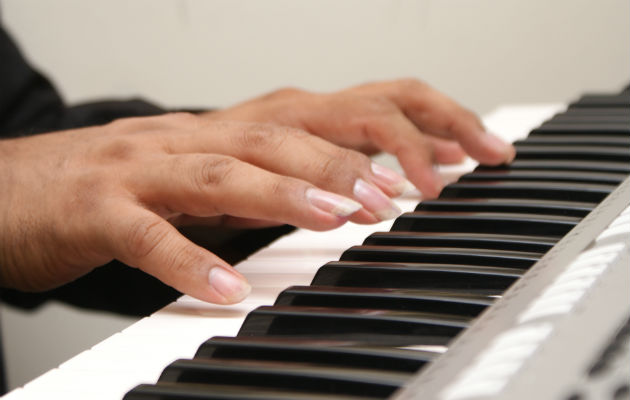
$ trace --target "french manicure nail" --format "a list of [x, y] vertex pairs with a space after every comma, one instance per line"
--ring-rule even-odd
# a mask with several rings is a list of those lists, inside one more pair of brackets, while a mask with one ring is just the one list
[[423, 197], [421, 192], [417, 188], [413, 188], [415, 189], [406, 192], [402, 195], [406, 198], [416, 199], [420, 199]]
[[360, 200], [364, 207], [380, 220], [385, 220], [394, 218], [401, 214], [401, 211], [399, 207], [377, 187], [359, 178], [356, 181], [353, 190], [355, 197]]
[[361, 204], [351, 199], [329, 192], [315, 188], [309, 188], [306, 192], [306, 196], [309, 202], [314, 206], [325, 212], [333, 214], [340, 217], [347, 217], [362, 208]]
[[216, 290], [219, 294], [225, 298], [228, 303], [236, 303], [241, 301], [248, 296], [251, 291], [251, 286], [244, 280], [221, 267], [217, 266], [210, 269], [208, 277], [210, 286]]
[[405, 194], [414, 190], [415, 188], [413, 184], [398, 173], [388, 168], [373, 162], [372, 161], [371, 168], [374, 175], [377, 179], [379, 183], [385, 185], [395, 196], [399, 196]]

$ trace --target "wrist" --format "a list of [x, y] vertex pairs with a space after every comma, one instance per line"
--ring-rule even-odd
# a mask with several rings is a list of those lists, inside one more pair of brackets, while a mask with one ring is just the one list
[[21, 166], [17, 163], [19, 148], [18, 143], [25, 139], [4, 139], [0, 141], [0, 189], [0, 232], [0, 287], [13, 287], [17, 277], [19, 261], [20, 255], [16, 253], [15, 238], [19, 236], [20, 232], [14, 228], [21, 226], [14, 222], [19, 220], [19, 215], [16, 220], [17, 206], [20, 200], [16, 194], [19, 182], [17, 174]]

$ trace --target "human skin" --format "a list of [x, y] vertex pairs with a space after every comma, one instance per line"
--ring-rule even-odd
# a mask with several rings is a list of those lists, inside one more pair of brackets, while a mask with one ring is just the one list
[[383, 151], [396, 156], [410, 181], [419, 189], [425, 198], [435, 198], [443, 187], [443, 182], [433, 167], [436, 163], [458, 163], [468, 154], [482, 163], [493, 165], [511, 161], [515, 154], [514, 148], [486, 131], [478, 117], [445, 95], [423, 82], [411, 78], [392, 81], [369, 83], [333, 93], [315, 93], [293, 88], [280, 90], [223, 110], [207, 114], [207, 118], [266, 122], [299, 128], [325, 139], [340, 146], [371, 154]]
[[410, 181], [428, 198], [438, 195], [442, 184], [432, 168], [434, 162], [457, 162], [467, 153], [483, 163], [496, 164], [512, 160], [515, 150], [484, 131], [477, 117], [427, 85], [411, 80], [369, 84], [330, 94], [319, 94], [293, 89], [283, 90], [219, 111], [197, 115], [179, 113], [153, 117], [121, 119], [106, 125], [0, 141], [0, 285], [28, 291], [45, 290], [67, 283], [114, 259], [139, 268], [184, 293], [208, 302], [227, 304], [241, 301], [251, 290], [244, 277], [219, 257], [182, 236], [175, 226], [193, 223], [215, 226], [257, 227], [284, 223], [315, 230], [334, 229], [349, 220], [358, 223], [372, 223], [395, 216], [399, 211], [391, 199], [414, 186], [393, 171], [373, 164], [365, 154], [383, 150], [397, 156]]

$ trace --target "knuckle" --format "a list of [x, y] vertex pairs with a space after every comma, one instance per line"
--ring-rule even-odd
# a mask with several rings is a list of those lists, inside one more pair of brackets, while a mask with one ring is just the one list
[[329, 182], [333, 181], [338, 178], [339, 174], [339, 169], [342, 163], [342, 161], [338, 158], [332, 157], [328, 157], [320, 166], [319, 173], [320, 179], [324, 182]]
[[187, 273], [192, 266], [204, 265], [205, 258], [200, 250], [192, 246], [173, 246], [174, 248], [169, 250], [169, 258], [165, 260], [167, 267], [167, 274], [171, 275], [170, 279], [176, 280], [177, 277]]
[[138, 124], [143, 118], [139, 117], [132, 117], [130, 118], [122, 118], [116, 119], [106, 124], [105, 127], [107, 131], [116, 134], [116, 133], [125, 134], [133, 132]]
[[462, 117], [468, 121], [470, 121], [475, 124], [482, 126], [483, 124], [478, 115], [469, 109], [463, 108], [462, 111]]
[[236, 166], [237, 161], [233, 158], [225, 156], [213, 156], [205, 158], [197, 175], [197, 182], [200, 189], [203, 190], [210, 186], [216, 186], [227, 180]]
[[339, 148], [335, 149], [334, 156], [338, 161], [348, 167], [348, 166], [361, 168], [369, 164], [369, 160], [368, 157], [355, 150], [343, 148]]
[[[290, 204], [296, 204], [302, 201], [302, 194], [305, 190], [304, 183], [298, 179], [284, 176], [276, 176], [266, 180], [263, 189], [265, 201], [268, 205], [273, 208], [274, 218], [280, 218], [277, 220], [282, 220], [282, 216], [291, 210]], [[281, 209], [277, 209], [277, 204], [283, 204], [287, 206]]]
[[376, 130], [380, 130], [390, 118], [395, 118], [401, 111], [396, 104], [386, 97], [381, 96], [377, 96], [362, 101], [359, 105], [361, 112], [349, 119], [349, 124], [363, 134], [367, 138], [370, 132]]
[[347, 180], [350, 182], [342, 182], [349, 184], [353, 182], [361, 175], [360, 171], [365, 171], [369, 169], [370, 160], [366, 156], [356, 151], [340, 148], [336, 150], [319, 165], [319, 175], [322, 182], [329, 183]]
[[96, 157], [96, 159], [107, 162], [116, 161], [126, 161], [135, 157], [140, 149], [135, 140], [127, 136], [118, 136], [113, 138], [109, 138], [100, 148]]
[[243, 128], [239, 134], [235, 136], [238, 142], [237, 145], [242, 146], [246, 149], [252, 150], [251, 149], [267, 151], [272, 151], [281, 144], [281, 139], [276, 132], [270, 125], [257, 123], [253, 123]]
[[306, 93], [306, 91], [302, 89], [295, 87], [284, 87], [271, 92], [267, 95], [267, 99], [290, 98]]
[[137, 132], [144, 131], [148, 126], [152, 126], [155, 121], [159, 121], [165, 117], [163, 116], [138, 116], [136, 117], [127, 117], [116, 119], [110, 122], [105, 126], [109, 128], [109, 131], [115, 134], [121, 134], [126, 135], [131, 134]]
[[162, 244], [166, 236], [166, 230], [162, 228], [162, 224], [167, 222], [155, 218], [141, 217], [132, 222], [127, 232], [126, 242], [126, 251], [134, 260], [143, 259], [149, 256], [158, 246]]
[[431, 90], [430, 86], [423, 81], [419, 80], [415, 78], [406, 78], [396, 81], [395, 92], [398, 97], [404, 98], [414, 103], [421, 102]]
[[403, 78], [399, 80], [398, 79], [397, 83], [400, 88], [405, 91], [419, 91], [428, 88], [428, 84], [425, 82], [416, 78]]
[[389, 116], [394, 114], [398, 114], [400, 111], [397, 105], [388, 98], [383, 96], [379, 96], [370, 99], [368, 104], [366, 108], [368, 112], [367, 116], [370, 118], [379, 118], [385, 116]]
[[198, 126], [200, 117], [192, 113], [188, 112], [177, 112], [173, 113], [170, 113], [164, 116], [174, 123], [180, 125], [180, 124], [186, 126], [194, 127]]
[[285, 199], [290, 191], [289, 187], [292, 185], [287, 180], [277, 179], [273, 179], [269, 184], [268, 190], [270, 198], [275, 199]]
[[276, 137], [280, 140], [278, 144], [282, 144], [286, 136], [291, 136], [296, 138], [299, 140], [305, 140], [309, 141], [312, 140], [316, 140], [316, 137], [310, 133], [304, 130], [296, 128], [290, 127], [286, 127], [282, 126], [277, 128], [281, 129], [276, 133]]

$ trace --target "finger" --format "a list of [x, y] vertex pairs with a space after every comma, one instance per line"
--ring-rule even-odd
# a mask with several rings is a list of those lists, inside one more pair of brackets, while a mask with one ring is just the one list
[[167, 216], [177, 212], [199, 217], [208, 217], [226, 215], [243, 218], [274, 221], [316, 230], [328, 230], [339, 226], [347, 221], [348, 217], [361, 209], [361, 204], [348, 198], [316, 188], [311, 184], [295, 178], [278, 175], [228, 156], [209, 154], [185, 154], [168, 156], [155, 161], [153, 165], [130, 176], [128, 184], [141, 202], [162, 216]]
[[428, 139], [431, 143], [433, 151], [435, 162], [439, 164], [455, 164], [464, 161], [466, 153], [459, 144], [458, 142], [434, 137], [428, 137]]
[[377, 115], [372, 119], [365, 122], [364, 128], [371, 141], [384, 151], [396, 156], [410, 181], [419, 189], [425, 198], [432, 198], [437, 196], [443, 187], [442, 179], [434, 169], [434, 152], [432, 142], [424, 135], [399, 110], [387, 114]]
[[251, 288], [243, 276], [224, 261], [210, 252], [194, 244], [180, 234], [173, 226], [157, 215], [133, 203], [120, 201], [115, 205], [116, 217], [109, 220], [110, 241], [109, 245], [116, 258], [129, 265], [139, 268], [178, 290], [204, 301], [221, 304], [229, 304], [241, 301], [249, 294]]
[[372, 223], [385, 218], [391, 218], [398, 215], [400, 211], [388, 196], [399, 195], [407, 180], [398, 175], [385, 179], [371, 168], [372, 162], [368, 157], [356, 151], [342, 148], [325, 140], [293, 128], [259, 124], [241, 124], [235, 125], [223, 124], [225, 131], [212, 135], [208, 132], [191, 132], [175, 140], [167, 137], [166, 140], [172, 141], [168, 146], [172, 151], [179, 152], [205, 151], [228, 155], [284, 176], [289, 176], [310, 182], [322, 189], [356, 199], [369, 213], [365, 211], [354, 214], [351, 220], [362, 223]]
[[445, 138], [457, 140], [472, 157], [483, 163], [494, 164], [511, 161], [514, 157], [515, 153], [513, 146], [505, 143], [493, 135], [487, 133], [480, 119], [473, 113], [463, 107], [447, 96], [424, 83], [411, 79], [397, 81], [378, 84], [373, 84], [367, 87], [369, 91], [384, 93], [424, 132]]

